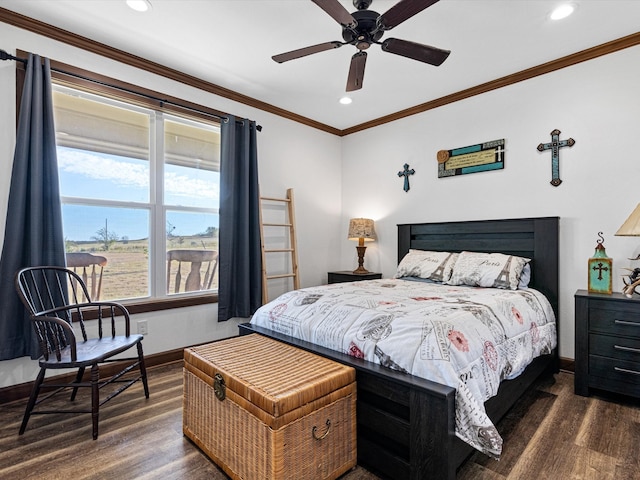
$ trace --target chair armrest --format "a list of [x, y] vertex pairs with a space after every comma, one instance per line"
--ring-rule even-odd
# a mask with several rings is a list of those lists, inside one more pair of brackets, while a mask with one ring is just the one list
[[41, 345], [47, 336], [49, 342], [54, 348], [51, 352], [55, 353], [57, 360], [61, 361], [60, 351], [61, 349], [59, 343], [56, 345], [56, 335], [46, 335], [47, 327], [51, 328], [51, 324], [60, 327], [64, 332], [66, 339], [71, 351], [71, 360], [76, 362], [77, 358], [76, 335], [69, 323], [63, 319], [53, 316], [36, 316], [32, 315], [31, 319], [37, 331], [43, 354], [46, 349], [45, 345]]
[[[97, 302], [88, 302], [62, 306], [42, 312], [41, 315], [50, 316], [54, 314], [65, 312], [69, 314], [70, 320], [84, 322], [84, 318], [83, 311], [88, 310], [93, 310], [97, 311], [97, 317], [99, 334], [102, 338], [103, 319], [108, 318], [111, 320], [111, 335], [116, 336], [115, 323], [115, 318], [120, 316], [124, 317], [125, 327], [125, 332], [126, 336], [130, 336], [130, 316], [128, 311], [124, 305], [116, 302], [102, 301]], [[104, 315], [105, 309], [109, 315]], [[84, 327], [82, 324], [83, 333], [84, 335]]]

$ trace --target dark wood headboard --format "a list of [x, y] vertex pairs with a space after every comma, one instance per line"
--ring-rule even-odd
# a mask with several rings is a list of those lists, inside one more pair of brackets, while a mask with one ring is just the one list
[[547, 296], [558, 319], [559, 275], [559, 217], [544, 217], [540, 218], [508, 219], [475, 221], [405, 224], [398, 225], [398, 263], [410, 249], [457, 252], [468, 251], [495, 253], [502, 253], [531, 258], [531, 277], [530, 286], [540, 291]]

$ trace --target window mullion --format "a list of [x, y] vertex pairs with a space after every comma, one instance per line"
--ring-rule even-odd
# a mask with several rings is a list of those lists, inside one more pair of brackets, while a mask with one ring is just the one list
[[162, 112], [156, 112], [153, 119], [151, 151], [152, 159], [151, 165], [152, 223], [151, 228], [152, 234], [152, 253], [150, 257], [151, 267], [151, 272], [152, 297], [166, 297], [165, 279], [166, 247], [166, 218], [164, 204], [164, 118]]

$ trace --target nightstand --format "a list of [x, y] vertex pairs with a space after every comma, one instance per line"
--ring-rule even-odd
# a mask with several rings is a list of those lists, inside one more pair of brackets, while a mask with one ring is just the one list
[[629, 298], [619, 292], [610, 295], [590, 293], [584, 290], [578, 290], [575, 295], [575, 394], [588, 396], [592, 388], [640, 398], [640, 297]]
[[366, 274], [355, 274], [351, 271], [338, 271], [334, 272], [328, 272], [328, 284], [347, 282], [351, 282], [364, 280], [368, 280], [381, 279], [383, 274], [371, 272]]

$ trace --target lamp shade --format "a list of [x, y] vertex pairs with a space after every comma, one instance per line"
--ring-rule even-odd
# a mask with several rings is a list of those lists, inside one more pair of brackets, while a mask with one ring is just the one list
[[352, 240], [356, 240], [363, 239], [366, 241], [372, 241], [376, 240], [376, 235], [374, 227], [374, 222], [372, 219], [360, 218], [352, 218], [350, 221], [348, 235], [348, 239]]
[[618, 236], [640, 236], [640, 204], [639, 204], [614, 235]]

